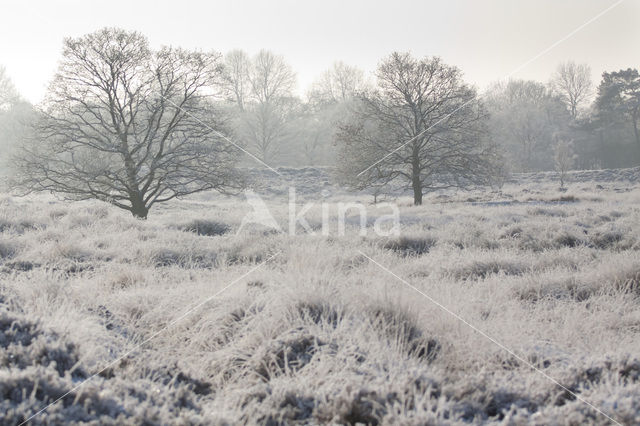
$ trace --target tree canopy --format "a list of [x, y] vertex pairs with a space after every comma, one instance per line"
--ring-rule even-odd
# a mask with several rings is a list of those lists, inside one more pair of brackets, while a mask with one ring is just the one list
[[75, 199], [100, 199], [127, 210], [137, 217], [145, 218], [154, 204], [200, 191], [212, 189], [226, 191], [236, 189], [240, 178], [233, 168], [238, 152], [225, 135], [224, 118], [215, 112], [211, 98], [218, 91], [222, 73], [221, 55], [166, 47], [155, 51], [150, 48], [147, 39], [139, 33], [107, 28], [85, 36], [64, 40], [63, 57], [33, 130], [30, 142], [16, 160], [18, 169], [15, 185], [26, 190], [50, 191]]
[[487, 140], [486, 112], [474, 89], [463, 82], [460, 70], [444, 63], [438, 57], [417, 59], [408, 54], [395, 52], [381, 62], [377, 70], [377, 87], [358, 96], [358, 102], [349, 120], [345, 120], [338, 133], [338, 140], [342, 147], [339, 168], [343, 180], [361, 188], [385, 184], [393, 180], [403, 181], [414, 191], [414, 204], [421, 204], [424, 191], [490, 182], [499, 170], [496, 148]]

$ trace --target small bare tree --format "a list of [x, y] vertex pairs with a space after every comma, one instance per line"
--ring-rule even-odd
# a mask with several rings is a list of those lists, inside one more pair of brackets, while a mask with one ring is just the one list
[[559, 139], [554, 148], [554, 157], [556, 170], [559, 174], [560, 179], [561, 189], [565, 189], [565, 184], [568, 171], [574, 166], [577, 157], [574, 150], [573, 141], [564, 139]]
[[16, 159], [18, 172], [14, 185], [27, 191], [50, 191], [74, 199], [100, 199], [129, 211], [136, 217], [146, 218], [150, 208], [155, 204], [197, 192], [211, 189], [226, 191], [238, 187], [238, 177], [233, 168], [237, 155], [236, 148], [227, 142], [221, 132], [222, 124], [208, 99], [219, 83], [221, 71], [220, 55], [213, 53], [200, 53], [171, 48], [151, 51], [145, 37], [139, 33], [107, 28], [79, 38], [65, 39], [62, 60], [49, 92], [39, 119], [34, 127], [31, 143]]
[[568, 61], [559, 65], [551, 80], [550, 87], [561, 98], [568, 108], [573, 119], [577, 117], [579, 107], [593, 95], [593, 87], [591, 79], [591, 68], [586, 64], [577, 64], [572, 61]]

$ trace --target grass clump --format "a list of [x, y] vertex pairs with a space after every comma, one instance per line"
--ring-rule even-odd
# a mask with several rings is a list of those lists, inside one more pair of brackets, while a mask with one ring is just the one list
[[573, 195], [563, 195], [561, 196], [552, 198], [548, 201], [553, 202], [578, 202], [579, 198]]
[[11, 243], [7, 242], [0, 241], [0, 261], [6, 260], [11, 258], [15, 256], [18, 250], [16, 245]]
[[559, 248], [563, 247], [567, 247], [574, 248], [586, 243], [580, 238], [570, 233], [563, 233], [554, 238], [554, 246]]
[[197, 219], [179, 227], [180, 229], [186, 232], [191, 232], [196, 234], [200, 236], [218, 236], [226, 234], [230, 231], [230, 227], [223, 223], [211, 220]]
[[372, 307], [367, 311], [367, 315], [373, 329], [377, 331], [381, 339], [385, 340], [397, 347], [408, 356], [417, 358], [421, 360], [430, 361], [434, 360], [437, 356], [441, 348], [440, 343], [435, 339], [426, 337], [421, 329], [407, 315], [402, 312], [385, 307]]
[[185, 249], [181, 250], [177, 250], [169, 248], [160, 248], [155, 250], [151, 253], [150, 260], [151, 265], [158, 267], [166, 267], [195, 268], [212, 268], [216, 266], [218, 256], [215, 252], [207, 250]]
[[343, 318], [344, 313], [340, 310], [325, 302], [300, 302], [296, 307], [298, 312], [302, 318], [316, 324], [328, 324], [335, 328], [340, 320]]
[[624, 233], [617, 231], [612, 231], [608, 232], [604, 232], [595, 234], [591, 237], [590, 242], [593, 247], [600, 249], [609, 249], [617, 247], [624, 239]]
[[531, 209], [529, 210], [529, 214], [535, 216], [561, 217], [566, 217], [568, 216], [567, 212], [561, 209], [557, 209], [547, 208], [537, 207], [539, 208]]
[[506, 275], [521, 275], [526, 271], [527, 267], [522, 263], [499, 260], [491, 260], [489, 261], [475, 261], [453, 270], [452, 275], [457, 279], [465, 280], [482, 279], [494, 274], [502, 273]]
[[282, 374], [289, 373], [294, 373], [300, 370], [310, 363], [312, 359], [319, 347], [325, 345], [325, 343], [304, 329], [294, 329], [287, 332], [263, 346], [260, 349], [256, 356], [255, 372], [266, 380], [269, 380]]
[[409, 237], [403, 236], [396, 239], [391, 240], [382, 245], [386, 249], [391, 250], [403, 256], [417, 256], [428, 253], [431, 248], [435, 246], [437, 239], [430, 237]]
[[56, 335], [43, 329], [40, 324], [29, 320], [23, 316], [0, 307], [0, 398], [0, 424], [20, 424], [58, 398], [64, 397], [32, 420], [38, 424], [94, 423], [99, 424], [138, 424], [147, 423], [152, 419], [159, 423], [180, 423], [180, 418], [201, 419], [198, 395], [193, 391], [202, 389], [202, 384], [174, 372], [168, 380], [151, 380], [147, 379], [127, 380], [113, 375], [107, 379], [95, 376], [82, 390], [73, 390], [77, 383], [90, 377], [80, 362], [76, 346]]
[[624, 271], [616, 275], [613, 280], [613, 286], [615, 290], [620, 291], [627, 294], [631, 294], [635, 295], [640, 296], [640, 266], [636, 265], [635, 267], [631, 267]]

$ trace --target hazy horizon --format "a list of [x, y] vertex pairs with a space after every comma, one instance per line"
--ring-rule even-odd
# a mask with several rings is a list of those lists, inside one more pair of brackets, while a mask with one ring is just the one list
[[[253, 54], [264, 48], [284, 56], [298, 75], [298, 94], [303, 95], [315, 79], [334, 62], [340, 60], [372, 73], [379, 60], [395, 50], [410, 51], [417, 56], [441, 56], [445, 62], [461, 67], [467, 81], [482, 89], [505, 76], [616, 2], [614, 1], [569, 1], [560, 3], [549, 1], [517, 3], [507, 1], [431, 3], [394, 2], [393, 9], [380, 2], [355, 1], [344, 4], [333, 0], [319, 4], [299, 4], [292, 1], [280, 0], [266, 3], [252, 1], [239, 4], [230, 1], [214, 2], [187, 1], [174, 8], [170, 2], [109, 2], [109, 9], [87, 7], [85, 3], [77, 1], [47, 2], [42, 1], [10, 2], [4, 7], [7, 20], [0, 31], [0, 61], [22, 96], [34, 104], [41, 100], [56, 69], [64, 37], [77, 37], [105, 26], [115, 26], [138, 31], [147, 36], [153, 46], [168, 45], [222, 52], [238, 48]], [[559, 63], [568, 60], [590, 64], [595, 85], [603, 72], [638, 66], [640, 61], [637, 45], [640, 40], [640, 27], [636, 25], [640, 10], [640, 1], [630, 0], [621, 3], [519, 71], [513, 77], [546, 81]]]

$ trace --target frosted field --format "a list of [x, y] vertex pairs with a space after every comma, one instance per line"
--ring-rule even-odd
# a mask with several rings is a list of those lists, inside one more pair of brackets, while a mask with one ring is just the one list
[[[607, 416], [622, 424], [640, 424], [640, 192], [637, 171], [573, 173], [568, 192], [559, 192], [551, 174], [522, 175], [499, 190], [430, 194], [422, 207], [412, 207], [410, 198], [385, 199], [400, 204], [401, 236], [380, 238], [369, 227], [365, 236], [360, 235], [355, 216], [342, 237], [333, 223], [330, 235], [287, 235], [254, 228], [235, 234], [248, 207], [244, 196], [226, 197], [208, 194], [155, 207], [147, 221], [136, 220], [127, 213], [100, 202], [65, 203], [46, 196], [19, 198], [0, 194], [0, 424], [19, 424], [70, 390], [69, 394], [29, 421], [33, 424], [89, 423], [100, 424], [309, 424], [327, 423], [350, 424], [615, 424]], [[371, 196], [346, 194], [309, 170], [293, 174], [301, 204], [320, 192], [333, 211], [338, 201], [362, 201], [374, 213]], [[285, 178], [255, 187], [278, 220], [287, 225], [287, 195]], [[320, 212], [316, 207], [305, 216], [315, 230], [321, 225]], [[486, 336], [515, 352], [514, 356]]]

